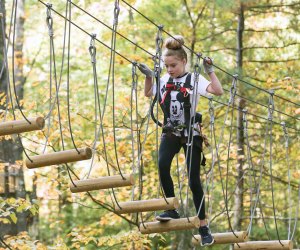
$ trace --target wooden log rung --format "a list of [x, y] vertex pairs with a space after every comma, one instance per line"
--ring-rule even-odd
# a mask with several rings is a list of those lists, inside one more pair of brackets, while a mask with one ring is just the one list
[[96, 190], [112, 188], [129, 186], [133, 185], [135, 181], [134, 176], [133, 174], [126, 174], [122, 176], [125, 178], [123, 179], [121, 175], [110, 176], [93, 179], [80, 180], [74, 181], [75, 187], [72, 182], [69, 186], [71, 191], [71, 192], [75, 193], [80, 192], [84, 192]]
[[87, 148], [78, 148], [79, 154], [76, 149], [68, 150], [57, 152], [42, 155], [32, 156], [31, 155], [30, 160], [26, 158], [26, 165], [29, 169], [47, 166], [56, 165], [60, 164], [73, 162], [90, 159], [92, 156], [92, 151], [90, 148], [86, 147]]
[[[243, 243], [234, 244], [234, 250], [292, 250], [293, 248], [293, 242], [290, 240], [281, 240], [280, 242], [277, 240], [273, 240], [275, 241], [251, 241]], [[280, 243], [281, 241], [282, 245]]]
[[[232, 232], [218, 233], [213, 233], [212, 235], [215, 241], [214, 244], [230, 244], [243, 242], [247, 241], [247, 232], [243, 231], [239, 232], [234, 232], [234, 235]], [[199, 235], [194, 235], [194, 237], [192, 239], [192, 243], [195, 245], [200, 245], [201, 243], [201, 236]]]
[[43, 117], [38, 117], [34, 118], [28, 118], [28, 122], [27, 120], [18, 120], [2, 122], [0, 124], [0, 136], [2, 136], [14, 134], [18, 134], [20, 133], [43, 129], [45, 124], [45, 121]]
[[142, 212], [153, 211], [164, 210], [168, 210], [177, 209], [179, 206], [179, 202], [177, 198], [175, 197], [170, 197], [172, 198], [161, 199], [157, 199], [143, 200], [124, 202], [120, 202], [117, 204], [115, 204], [115, 209], [116, 213], [121, 214], [129, 213]]
[[189, 222], [187, 218], [175, 219], [165, 222], [155, 222], [141, 223], [139, 227], [139, 229], [142, 234], [146, 234], [157, 233], [173, 231], [182, 230], [188, 230], [201, 227], [200, 226], [200, 222], [199, 218], [197, 216], [193, 217], [189, 217]]

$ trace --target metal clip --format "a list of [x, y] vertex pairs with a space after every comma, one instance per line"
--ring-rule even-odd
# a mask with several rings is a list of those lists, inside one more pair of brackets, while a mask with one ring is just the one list
[[96, 51], [95, 42], [96, 34], [91, 34], [91, 39], [90, 43], [89, 50], [91, 57], [91, 61], [92, 63], [96, 63]]
[[243, 119], [242, 117], [243, 121], [244, 127], [243, 125], [244, 129], [244, 136], [247, 137], [248, 133], [248, 126], [247, 115], [247, 111], [248, 113], [247, 109], [244, 109], [242, 110], [243, 114]]
[[271, 121], [272, 121], [273, 117], [274, 109], [275, 108], [274, 101], [274, 95], [275, 91], [273, 89], [269, 91], [270, 97], [269, 95], [268, 111], [268, 120]]
[[234, 76], [233, 74], [233, 79], [231, 88], [230, 89], [230, 97], [228, 103], [228, 104], [232, 104], [234, 101], [237, 90], [237, 79], [238, 75], [236, 73]]
[[47, 10], [46, 12], [47, 14], [46, 21], [48, 28], [48, 33], [50, 37], [53, 37], [54, 36], [53, 27], [53, 19], [51, 15], [51, 12], [52, 4], [48, 3], [45, 5], [47, 6]]
[[113, 24], [116, 25], [118, 24], [118, 17], [120, 12], [119, 1], [117, 0], [115, 2], [114, 15], [114, 19]]
[[132, 88], [134, 91], [137, 87], [138, 77], [137, 72], [137, 68], [136, 70], [137, 66], [137, 62], [133, 61], [135, 62], [132, 62]]

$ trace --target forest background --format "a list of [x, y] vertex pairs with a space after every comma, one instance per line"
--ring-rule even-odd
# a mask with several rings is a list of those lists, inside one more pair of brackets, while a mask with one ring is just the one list
[[[207, 212], [212, 232], [226, 232], [232, 229], [248, 231], [250, 240], [293, 239], [295, 249], [300, 247], [300, 228], [297, 224], [299, 205], [300, 163], [299, 148], [300, 91], [299, 64], [300, 39], [299, 24], [300, 1], [241, 1], [167, 0], [116, 1], [120, 6], [119, 18], [114, 20], [115, 2], [99, 0], [52, 1], [51, 18], [47, 17], [46, 2], [29, 0], [7, 1], [1, 0], [1, 25], [0, 44], [1, 48], [0, 115], [2, 120], [24, 119], [18, 105], [26, 117], [41, 116], [48, 118], [44, 130], [21, 134], [22, 146], [17, 135], [0, 137], [0, 236], [6, 244], [15, 249], [190, 249], [193, 231], [146, 235], [140, 235], [137, 225], [142, 221], [154, 221], [155, 212], [118, 216], [113, 210], [115, 198], [120, 201], [161, 197], [157, 168], [157, 138], [161, 130], [148, 118], [150, 104], [143, 94], [143, 74], [132, 75], [133, 62], [144, 62], [154, 68], [152, 56], [156, 54], [156, 39], [158, 28], [153, 23], [164, 26], [163, 39], [176, 34], [184, 35], [189, 56], [190, 70], [194, 70], [199, 53], [213, 58], [216, 72], [225, 90], [225, 94], [211, 102], [206, 98], [201, 99], [199, 109], [203, 116], [203, 128], [215, 153], [218, 144], [218, 162], [213, 165], [211, 149], [206, 148], [207, 165], [203, 168], [201, 177], [206, 191]], [[63, 165], [30, 170], [22, 162], [26, 158], [22, 144], [28, 156], [67, 149], [89, 146], [95, 149], [93, 160], [69, 164], [76, 176]], [[119, 167], [122, 173], [135, 172], [137, 182], [133, 188], [93, 191], [92, 198], [86, 194], [71, 194], [69, 189], [70, 179], [105, 176], [119, 173]], [[182, 151], [172, 166], [176, 195], [181, 198], [181, 214], [195, 215], [194, 209], [187, 185], [187, 176]], [[233, 74], [238, 74], [237, 89], [233, 104], [228, 101], [233, 95]], [[117, 53], [112, 69], [110, 48], [114, 47]], [[113, 32], [104, 23], [110, 27], [117, 26], [116, 43], [112, 43]], [[97, 53], [92, 61], [89, 47], [94, 44]], [[214, 124], [209, 109], [212, 102], [214, 106]], [[227, 249], [231, 246], [212, 246], [212, 249]], [[243, 108], [247, 109], [247, 123], [243, 119]], [[75, 25], [71, 25], [63, 19], [67, 16]], [[8, 83], [11, 89], [11, 98], [7, 95]], [[91, 40], [92, 34], [96, 34], [96, 40]], [[136, 10], [148, 17], [152, 22], [141, 15]]]

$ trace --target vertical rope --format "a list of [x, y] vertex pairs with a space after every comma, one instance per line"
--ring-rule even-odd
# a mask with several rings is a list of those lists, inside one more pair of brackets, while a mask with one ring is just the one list
[[[162, 50], [163, 42], [162, 33], [163, 27], [161, 24], [158, 28], [155, 42], [156, 44], [156, 51], [154, 59], [154, 71], [156, 82], [156, 100], [157, 98], [156, 107], [156, 117], [158, 118], [159, 105], [160, 87], [161, 89], [160, 80], [160, 76], [161, 70], [160, 66], [162, 54]], [[162, 181], [160, 176], [159, 161], [159, 145], [158, 147], [159, 141], [159, 137], [158, 132], [159, 134], [158, 124], [156, 124], [156, 155], [157, 155], [156, 159], [156, 163], [158, 171], [159, 181], [159, 185], [158, 190], [160, 190], [161, 191], [166, 202], [168, 204], [164, 191], [162, 187]], [[159, 196], [159, 191], [157, 195]]]
[[[213, 101], [213, 97], [211, 96], [207, 99], [209, 99], [209, 106], [210, 124], [210, 140], [212, 144], [213, 142], [213, 132], [215, 129], [214, 125], [215, 123], [215, 118]], [[211, 186], [211, 190], [214, 190], [214, 165], [213, 167], [214, 159], [214, 153], [213, 146], [210, 146], [211, 150], [211, 155], [212, 159], [210, 173], [211, 171], [211, 179], [212, 177]], [[208, 210], [208, 226], [210, 223], [211, 218], [210, 217], [212, 213], [213, 207], [212, 209], [213, 199], [213, 192], [211, 193], [211, 197], [210, 204]]]
[[288, 239], [290, 240], [291, 233], [291, 229], [292, 211], [292, 205], [291, 186], [291, 174], [290, 167], [289, 154], [288, 149], [289, 151], [289, 136], [287, 131], [285, 122], [281, 122], [282, 129], [284, 134], [285, 144], [286, 163], [288, 168], [288, 199], [289, 213], [288, 232]]
[[[196, 62], [194, 68], [194, 80], [193, 93], [192, 100], [190, 100], [190, 96], [189, 95], [189, 100], [191, 104], [190, 111], [189, 109], [190, 114], [189, 127], [187, 131], [188, 134], [186, 146], [187, 146], [185, 158], [185, 167], [187, 167], [188, 171], [188, 182], [189, 182], [191, 175], [191, 166], [193, 154], [193, 150], [194, 135], [193, 137], [194, 131], [194, 127], [196, 110], [197, 102], [196, 104], [198, 92], [199, 76], [201, 72], [200, 62], [201, 54], [199, 54], [201, 53], [197, 54]], [[185, 217], [187, 217], [188, 222], [190, 222], [188, 214], [189, 208], [189, 199], [188, 201], [189, 195], [189, 185], [187, 185], [186, 198], [186, 206]], [[200, 209], [205, 198], [205, 195], [203, 191], [203, 196], [198, 210], [197, 213], [198, 214], [200, 213]], [[189, 163], [187, 159], [187, 158], [190, 153]]]
[[[252, 171], [252, 175], [250, 174], [249, 173], [250, 191], [250, 220], [247, 231], [248, 236], [250, 236], [251, 229], [252, 227], [253, 219], [255, 211], [256, 203], [253, 204], [252, 199], [253, 201], [253, 191], [252, 193], [253, 187], [252, 182], [252, 178], [253, 176], [254, 186], [255, 188], [257, 185], [256, 180], [254, 174], [255, 176], [254, 168], [252, 160], [251, 149], [249, 140], [248, 129], [247, 109], [243, 109], [242, 111], [243, 113], [243, 117], [244, 137], [246, 140], [247, 155], [247, 159], [249, 166], [249, 167]], [[259, 198], [259, 194], [260, 186], [261, 182], [259, 182], [259, 186], [257, 188], [255, 201], [257, 202]]]
[[69, 19], [68, 38], [68, 47], [67, 66], [67, 106], [68, 120], [68, 124], [70, 131], [71, 140], [74, 147], [78, 154], [80, 154], [80, 152], [77, 147], [75, 142], [72, 130], [71, 118], [70, 105], [70, 57], [71, 39], [71, 25], [72, 15], [71, 11], [72, 7], [70, 3], [69, 5]]
[[277, 236], [280, 244], [283, 246], [280, 239], [278, 228], [276, 215], [275, 206], [274, 196], [273, 183], [272, 163], [272, 159], [273, 155], [272, 152], [273, 142], [272, 129], [273, 121], [274, 103], [274, 90], [270, 90], [269, 94], [268, 115], [269, 124], [270, 128], [269, 132], [270, 146], [269, 144], [270, 155], [269, 162], [270, 160], [269, 166], [270, 174], [271, 192], [272, 196], [272, 200], [273, 212], [276, 230]]
[[115, 58], [116, 52], [115, 54], [116, 42], [116, 34], [118, 23], [118, 18], [120, 10], [119, 4], [119, 0], [115, 0], [114, 16], [112, 38], [113, 45], [111, 70], [112, 84], [112, 109], [113, 127], [114, 147], [114, 151], [118, 170], [122, 178], [125, 179], [120, 168], [118, 157], [117, 146], [116, 131], [115, 116], [116, 118], [115, 111]]
[[[18, 2], [16, 1], [15, 5], [14, 22], [13, 34], [12, 51], [12, 77], [13, 87], [15, 98], [16, 103], [19, 110], [25, 120], [30, 124], [32, 124], [31, 123], [25, 115], [22, 110], [21, 106], [19, 102], [19, 98], [17, 95], [16, 85], [15, 78], [15, 48], [14, 50], [15, 44], [15, 40], [16, 26], [17, 10], [18, 6]], [[14, 120], [16, 118], [14, 113], [13, 111], [14, 116]], [[5, 40], [5, 37], [4, 38]], [[21, 140], [20, 141], [21, 143]]]
[[99, 137], [100, 127], [98, 131], [97, 127], [98, 117], [98, 111], [100, 116], [100, 121], [101, 119], [101, 112], [99, 95], [98, 90], [99, 92], [98, 85], [98, 81], [96, 65], [96, 53], [97, 51], [95, 46], [95, 42], [96, 34], [91, 34], [91, 38], [90, 42], [89, 49], [88, 48], [91, 57], [91, 61], [93, 72], [94, 93], [94, 125], [95, 123], [94, 132], [94, 140], [93, 142], [92, 149], [94, 153], [92, 157], [91, 162], [87, 176], [88, 179], [90, 175], [93, 167], [96, 149], [96, 144], [98, 140]]
[[[222, 127], [221, 132], [220, 138], [218, 144], [216, 142], [216, 138], [215, 131], [213, 131], [214, 142], [216, 150], [217, 161], [220, 177], [221, 182], [222, 192], [224, 198], [226, 213], [228, 222], [230, 229], [235, 236], [236, 236], [233, 230], [230, 219], [229, 214], [228, 208], [227, 193], [227, 189], [225, 190], [222, 175], [221, 167], [220, 163], [219, 150], [224, 134], [225, 126], [227, 119], [230, 105], [232, 105], [232, 111], [234, 108], [234, 102], [236, 93], [236, 89], [237, 75], [234, 75], [231, 88], [230, 91], [230, 97], [228, 102], [224, 120]], [[227, 169], [227, 173], [226, 178], [228, 178], [228, 166]], [[231, 122], [230, 127], [232, 127], [232, 123]], [[213, 167], [214, 165], [215, 161], [214, 163], [213, 161]], [[230, 150], [229, 147], [228, 150]], [[227, 183], [226, 186], [227, 187]]]

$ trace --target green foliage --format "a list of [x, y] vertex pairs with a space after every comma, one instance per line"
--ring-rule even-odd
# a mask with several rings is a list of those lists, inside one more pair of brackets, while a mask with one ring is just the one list
[[33, 204], [26, 200], [21, 198], [15, 199], [16, 198], [11, 198], [5, 199], [1, 197], [0, 198], [0, 222], [4, 224], [9, 224], [13, 223], [16, 224], [17, 222], [17, 218], [16, 213], [21, 213], [27, 211], [29, 211], [32, 216], [35, 216], [38, 212], [38, 205], [37, 203], [33, 203]]

